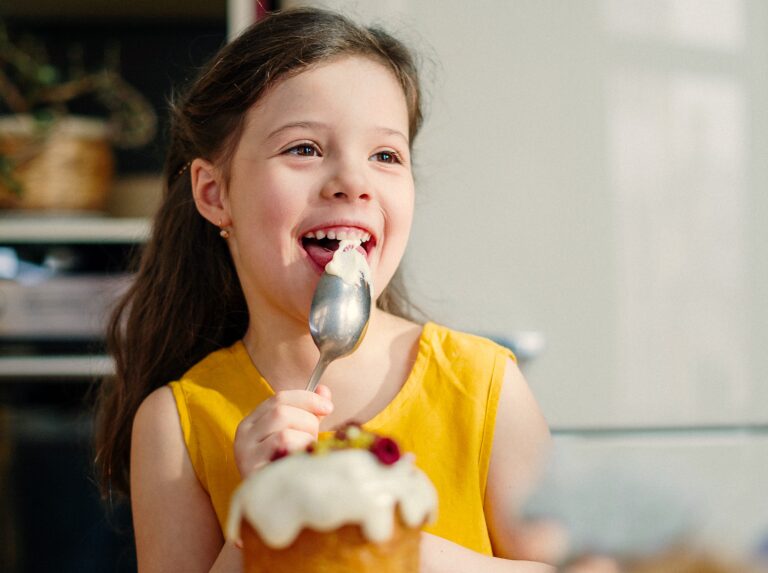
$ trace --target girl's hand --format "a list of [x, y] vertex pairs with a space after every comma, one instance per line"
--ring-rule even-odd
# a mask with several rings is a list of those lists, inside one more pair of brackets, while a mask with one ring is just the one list
[[234, 441], [234, 454], [237, 467], [243, 479], [269, 462], [276, 453], [281, 454], [302, 450], [317, 440], [321, 420], [333, 410], [330, 388], [320, 384], [314, 393], [303, 390], [290, 390], [278, 392], [272, 397], [264, 401], [239, 424]]

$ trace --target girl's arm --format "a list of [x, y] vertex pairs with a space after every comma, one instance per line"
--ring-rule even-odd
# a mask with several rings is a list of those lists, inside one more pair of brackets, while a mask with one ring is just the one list
[[421, 573], [554, 573], [555, 569], [549, 565], [528, 561], [514, 561], [480, 554], [444, 539], [427, 533], [422, 533], [421, 542]]
[[[182, 571], [186, 573], [238, 573], [242, 570], [240, 550], [230, 543], [225, 544], [209, 497], [198, 481], [185, 445], [174, 398], [170, 389], [164, 386], [148, 396], [137, 411], [133, 427], [131, 454], [131, 496], [139, 573]], [[276, 449], [297, 450], [316, 440], [321, 419], [333, 410], [330, 391], [325, 385], [319, 385], [314, 393], [301, 390], [279, 392], [261, 404], [238, 425], [233, 454], [241, 475], [246, 476], [264, 465]]]
[[551, 440], [548, 427], [543, 415], [516, 363], [507, 359], [503, 386], [500, 393], [484, 508], [495, 555], [505, 558], [547, 562], [553, 564], [561, 558], [564, 544], [562, 536], [544, 527], [534, 536], [525, 534], [527, 528], [521, 521], [521, 509], [526, 499], [532, 492], [543, 470], [544, 464], [551, 448]]
[[197, 480], [185, 446], [173, 396], [170, 388], [162, 387], [148, 396], [138, 410], [133, 424], [131, 455], [131, 498], [139, 573], [182, 571], [186, 573], [239, 573], [241, 569], [240, 551], [231, 544], [224, 544], [220, 528], [209, 497]]

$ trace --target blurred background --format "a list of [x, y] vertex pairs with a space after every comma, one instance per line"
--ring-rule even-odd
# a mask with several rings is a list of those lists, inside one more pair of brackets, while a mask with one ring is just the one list
[[[571, 529], [571, 556], [594, 551], [626, 559], [657, 554], [682, 544], [744, 561], [768, 560], [768, 383], [768, 159], [768, 4], [760, 0], [529, 0], [463, 2], [431, 0], [284, 2], [133, 2], [128, 6], [91, 1], [5, 0], [0, 18], [13, 45], [47, 47], [50, 63], [65, 69], [111, 69], [142, 98], [127, 94], [139, 127], [155, 126], [151, 137], [126, 147], [112, 141], [111, 177], [97, 200], [83, 197], [80, 205], [55, 205], [60, 190], [42, 194], [54, 205], [28, 206], [17, 195], [0, 214], [0, 429], [0, 571], [80, 571], [131, 570], [130, 528], [124, 508], [117, 507], [108, 525], [87, 475], [90, 422], [82, 401], [93, 378], [111, 370], [100, 346], [99, 324], [110, 299], [127, 283], [126, 260], [142, 244], [157, 199], [167, 97], [223, 42], [266, 9], [307, 4], [337, 8], [366, 23], [380, 23], [420, 53], [428, 116], [416, 146], [417, 213], [404, 271], [413, 298], [432, 320], [493, 338], [513, 348], [554, 432], [556, 450], [545, 478], [525, 510], [531, 518], [554, 517]], [[46, 556], [32, 550], [40, 536], [63, 541]], [[94, 109], [87, 95], [71, 115]], [[38, 104], [31, 115], [46, 117]]]

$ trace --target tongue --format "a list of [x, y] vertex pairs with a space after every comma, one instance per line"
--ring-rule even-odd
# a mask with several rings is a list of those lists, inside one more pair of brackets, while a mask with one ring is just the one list
[[332, 260], [334, 252], [315, 243], [309, 243], [303, 246], [309, 256], [320, 268], [324, 269], [327, 264]]

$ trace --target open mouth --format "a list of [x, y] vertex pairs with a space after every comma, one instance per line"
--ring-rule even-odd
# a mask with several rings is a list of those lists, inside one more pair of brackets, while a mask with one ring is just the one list
[[333, 257], [334, 252], [339, 249], [340, 240], [357, 240], [361, 243], [360, 248], [368, 255], [375, 244], [375, 239], [367, 232], [360, 229], [352, 228], [333, 228], [313, 231], [305, 234], [301, 239], [302, 246], [310, 258], [322, 271]]

